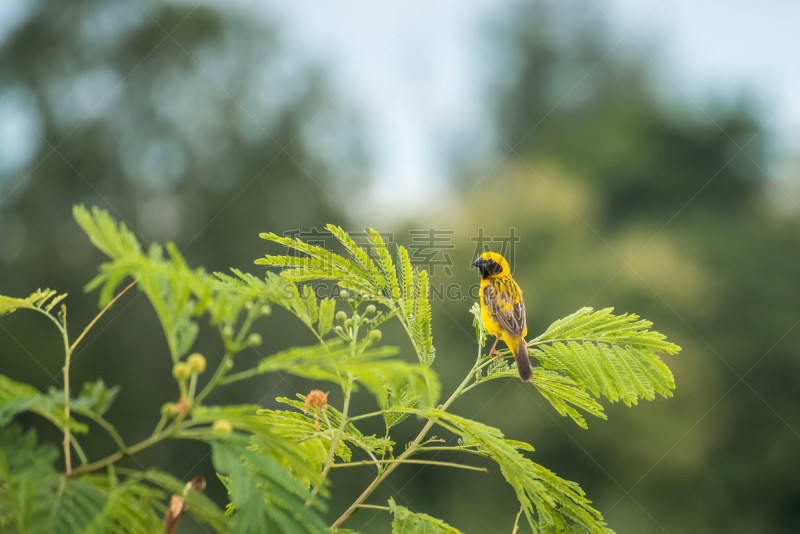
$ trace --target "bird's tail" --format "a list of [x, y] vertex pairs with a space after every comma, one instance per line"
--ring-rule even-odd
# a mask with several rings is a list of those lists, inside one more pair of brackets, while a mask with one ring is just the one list
[[528, 381], [532, 379], [533, 375], [532, 368], [528, 354], [528, 350], [525, 340], [522, 338], [513, 338], [511, 343], [509, 344], [511, 349], [514, 353], [517, 366], [520, 377], [523, 381]]

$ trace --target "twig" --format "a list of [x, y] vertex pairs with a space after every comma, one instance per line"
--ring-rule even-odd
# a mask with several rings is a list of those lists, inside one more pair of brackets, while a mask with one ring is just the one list
[[391, 508], [384, 506], [366, 504], [362, 504], [358, 506], [358, 508], [382, 510], [385, 511], [391, 511]]
[[333, 463], [335, 452], [343, 434], [348, 421], [347, 416], [352, 389], [352, 376], [350, 376], [347, 383], [342, 413], [341, 423], [335, 435], [331, 441], [331, 444], [327, 458], [318, 482], [317, 483], [311, 493], [311, 497], [306, 502], [306, 507], [310, 504], [312, 499], [318, 492], [320, 487], [324, 483]]
[[76, 339], [70, 347], [70, 351], [73, 351], [74, 349], [83, 338], [99, 319], [121, 296], [138, 282], [138, 280], [134, 280], [111, 300], [95, 317], [85, 328], [78, 338]]
[[65, 417], [63, 446], [65, 457], [65, 470], [67, 475], [71, 474], [72, 470], [71, 459], [71, 451], [70, 446], [72, 439], [69, 426], [70, 420], [70, 397], [69, 372], [72, 350], [69, 343], [68, 331], [66, 326], [67, 310], [66, 306], [62, 302], [61, 309], [61, 331], [64, 344], [65, 356], [65, 363], [62, 369], [64, 380], [64, 400], [65, 404], [64, 409]]
[[522, 514], [524, 508], [522, 507], [521, 506], [520, 510], [517, 515], [516, 518], [513, 530], [512, 529], [512, 534], [517, 534], [517, 533], [519, 529], [519, 520]]
[[[388, 465], [385, 469], [381, 470], [373, 481], [347, 510], [332, 524], [331, 529], [338, 529], [358, 508], [391, 473], [395, 469], [399, 466], [401, 462], [396, 462]], [[478, 358], [473, 367], [462, 382], [446, 402], [439, 407], [444, 411], [459, 397], [470, 381], [483, 361], [481, 355], [481, 347], [479, 344], [478, 349]], [[434, 424], [434, 420], [429, 420], [415, 439], [402, 455], [400, 455], [397, 460], [406, 460], [409, 456], [413, 455], [420, 446], [425, 437]]]
[[362, 461], [345, 463], [333, 464], [330, 468], [336, 468], [360, 466], [370, 465], [391, 464], [398, 464], [402, 463], [409, 464], [422, 464], [444, 466], [453, 467], [477, 471], [488, 472], [488, 469], [485, 468], [456, 463], [427, 460], [423, 460], [401, 459], [399, 458], [394, 460]]

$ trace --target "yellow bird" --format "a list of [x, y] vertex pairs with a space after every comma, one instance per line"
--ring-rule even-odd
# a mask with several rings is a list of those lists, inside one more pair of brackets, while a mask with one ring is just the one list
[[485, 252], [471, 264], [478, 268], [481, 274], [480, 299], [483, 325], [487, 332], [497, 338], [489, 354], [498, 355], [495, 347], [501, 338], [514, 355], [520, 377], [525, 382], [532, 378], [532, 369], [525, 340], [527, 333], [525, 305], [522, 296], [522, 291], [511, 275], [507, 261], [499, 253]]

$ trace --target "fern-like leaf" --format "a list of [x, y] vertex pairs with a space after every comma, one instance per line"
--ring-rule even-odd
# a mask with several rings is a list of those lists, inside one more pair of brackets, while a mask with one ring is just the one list
[[670, 397], [675, 386], [672, 374], [656, 353], [674, 354], [681, 350], [678, 346], [666, 341], [665, 336], [649, 329], [653, 324], [634, 315], [613, 316], [611, 308], [597, 311], [588, 308], [583, 308], [577, 312], [552, 324], [542, 335], [529, 343], [532, 355], [538, 358], [547, 368], [564, 370], [577, 384], [586, 388], [597, 396], [602, 395], [612, 401], [623, 400], [627, 405], [636, 404], [639, 398], [653, 399], [657, 393], [665, 397]]
[[[251, 440], [236, 433], [213, 447], [212, 458], [216, 469], [226, 477], [234, 512], [229, 531], [238, 533], [285, 532], [295, 532], [299, 534], [321, 534], [330, 532], [327, 526], [316, 511], [324, 509], [323, 503], [312, 496], [307, 488], [284, 468], [280, 460], [272, 455], [269, 444], [256, 440]], [[311, 502], [312, 507], [304, 505], [307, 500]]]
[[58, 295], [55, 290], [45, 289], [46, 290], [39, 289], [24, 299], [4, 296], [0, 295], [0, 316], [13, 312], [20, 308], [40, 310], [48, 313], [68, 295], [64, 294]]
[[433, 346], [431, 324], [431, 308], [428, 296], [429, 290], [429, 281], [427, 271], [421, 270], [417, 270], [414, 277], [415, 283], [413, 307], [413, 314], [409, 321], [410, 330], [422, 364], [430, 367], [435, 357], [435, 351]]
[[392, 534], [463, 534], [458, 530], [440, 520], [426, 514], [414, 513], [402, 506], [397, 505], [391, 497], [388, 502], [391, 512], [394, 517], [392, 524]]
[[350, 375], [370, 391], [382, 405], [388, 403], [388, 394], [400, 395], [403, 388], [407, 386], [419, 394], [423, 406], [433, 406], [438, 398], [440, 387], [436, 375], [427, 368], [388, 358], [398, 352], [394, 347], [367, 348], [360, 343], [356, 350], [356, 356], [352, 356], [352, 349], [337, 341], [326, 344], [328, 347], [317, 346], [293, 348], [262, 360], [257, 368], [261, 373], [283, 371], [311, 379], [324, 380], [340, 383], [341, 377]]
[[575, 532], [575, 527], [581, 527], [586, 531], [593, 534], [608, 534], [612, 532], [606, 528], [600, 513], [592, 508], [583, 491], [574, 483], [563, 480], [547, 469], [533, 462], [521, 454], [518, 447], [505, 440], [500, 430], [438, 410], [430, 410], [425, 415], [458, 435], [468, 443], [477, 445], [479, 451], [496, 462], [499, 466], [503, 475], [514, 490], [530, 526], [534, 532], [539, 531], [557, 533]]
[[331, 330], [334, 317], [335, 307], [335, 300], [324, 298], [319, 305], [319, 319], [318, 328], [320, 335], [324, 336], [326, 334]]
[[88, 291], [102, 286], [100, 301], [101, 306], [110, 302], [116, 289], [123, 280], [128, 277], [136, 279], [139, 290], [145, 293], [153, 306], [163, 327], [172, 359], [176, 361], [189, 352], [199, 329], [193, 317], [207, 311], [215, 323], [233, 324], [250, 295], [241, 292], [234, 293], [202, 269], [190, 269], [174, 243], [167, 243], [166, 248], [154, 242], [147, 251], [143, 251], [132, 232], [122, 223], [117, 224], [107, 212], [95, 208], [90, 212], [82, 206], [77, 206], [73, 209], [75, 218], [95, 245], [109, 257], [110, 261], [101, 265], [100, 272], [87, 286]]
[[51, 389], [46, 392], [41, 392], [32, 386], [12, 380], [4, 375], [0, 375], [0, 426], [7, 424], [16, 414], [26, 411], [36, 413], [47, 419], [60, 428], [68, 424], [73, 433], [85, 433], [89, 430], [86, 425], [78, 422], [71, 418], [67, 421], [63, 408], [64, 394], [62, 390]]
[[[257, 264], [284, 268], [280, 277], [287, 283], [298, 283], [316, 280], [336, 280], [342, 288], [350, 289], [369, 300], [373, 300], [384, 305], [401, 320], [409, 334], [420, 362], [427, 368], [431, 365], [435, 356], [431, 332], [431, 309], [429, 299], [429, 279], [426, 270], [413, 270], [407, 250], [400, 246], [397, 251], [399, 260], [397, 266], [379, 233], [371, 229], [367, 242], [377, 256], [377, 262], [340, 227], [328, 224], [329, 229], [349, 253], [349, 259], [320, 247], [307, 244], [300, 240], [264, 233], [260, 237], [281, 244], [308, 256], [304, 258], [268, 255], [256, 261]], [[294, 290], [288, 289], [289, 296], [284, 305], [304, 321], [308, 319], [306, 312], [295, 304]]]

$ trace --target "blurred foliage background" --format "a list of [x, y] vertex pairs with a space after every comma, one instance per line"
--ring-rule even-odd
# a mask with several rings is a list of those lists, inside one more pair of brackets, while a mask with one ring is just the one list
[[[491, 114], [473, 118], [493, 133], [493, 151], [464, 145], [449, 153], [451, 197], [415, 218], [383, 228], [342, 198], [357, 198], [370, 179], [371, 156], [359, 110], [339, 105], [325, 67], [287, 55], [280, 44], [281, 27], [269, 18], [214, 4], [78, 0], [38, 3], [0, 45], [0, 108], [24, 118], [29, 128], [7, 138], [0, 163], [0, 293], [18, 297], [45, 286], [67, 293], [73, 336], [96, 314], [96, 295], [81, 291], [102, 260], [71, 218], [72, 204], [98, 205], [133, 228], [142, 242], [174, 240], [192, 264], [220, 271], [232, 266], [258, 273], [252, 262], [268, 250], [257, 232], [320, 228], [329, 221], [355, 231], [372, 225], [408, 246], [412, 229], [450, 230], [450, 277], [438, 266], [432, 284], [460, 288], [465, 299], [441, 298], [434, 305], [435, 368], [450, 391], [469, 368], [476, 352], [466, 289], [478, 279], [467, 267], [474, 257], [479, 227], [489, 236], [519, 235], [512, 263], [526, 295], [529, 332], [536, 336], [552, 321], [586, 305], [640, 314], [685, 350], [667, 360], [678, 385], [674, 399], [608, 408], [609, 421], [593, 420], [585, 431], [555, 413], [531, 387], [495, 380], [460, 400], [454, 411], [502, 428], [508, 437], [533, 443], [536, 461], [581, 484], [617, 533], [798, 532], [800, 523], [798, 384], [798, 243], [800, 220], [793, 195], [769, 177], [767, 116], [751, 101], [720, 102], [702, 113], [689, 98], [666, 98], [654, 80], [653, 52], [626, 42], [616, 46], [594, 2], [516, 4], [510, 14], [486, 23], [487, 55], [475, 63], [493, 81], [485, 96]], [[167, 350], [155, 317], [144, 298], [127, 296], [106, 316], [73, 358], [73, 384], [101, 379], [123, 389], [108, 417], [130, 442], [150, 435], [162, 403], [178, 398]], [[510, 531], [518, 506], [499, 473], [486, 475], [429, 468], [398, 470], [376, 494], [376, 502], [392, 496], [402, 505], [437, 516], [468, 532]], [[0, 321], [0, 372], [43, 388], [60, 385], [61, 351], [53, 328], [34, 316], [15, 314]], [[208, 478], [210, 495], [223, 497], [202, 444], [167, 443], [137, 457], [187, 479], [200, 472]], [[274, 397], [308, 391], [313, 384], [289, 377], [259, 379], [217, 398], [274, 406]], [[301, 325], [277, 312], [260, 328], [266, 342], [249, 359], [311, 340]], [[365, 472], [333, 473], [332, 519], [361, 492], [373, 474]], [[378, 512], [362, 511], [346, 526], [366, 532], [387, 532], [389, 520]], [[114, 448], [102, 433], [92, 432], [85, 451], [94, 458]], [[28, 414], [21, 419], [45, 439], [60, 440], [56, 431]], [[220, 347], [201, 334], [194, 348], [216, 361]], [[386, 332], [385, 340], [408, 348], [398, 332]], [[410, 441], [416, 433], [413, 419], [401, 427]], [[203, 531], [187, 519], [179, 532]], [[372, 409], [370, 398], [358, 396], [359, 409]]]

